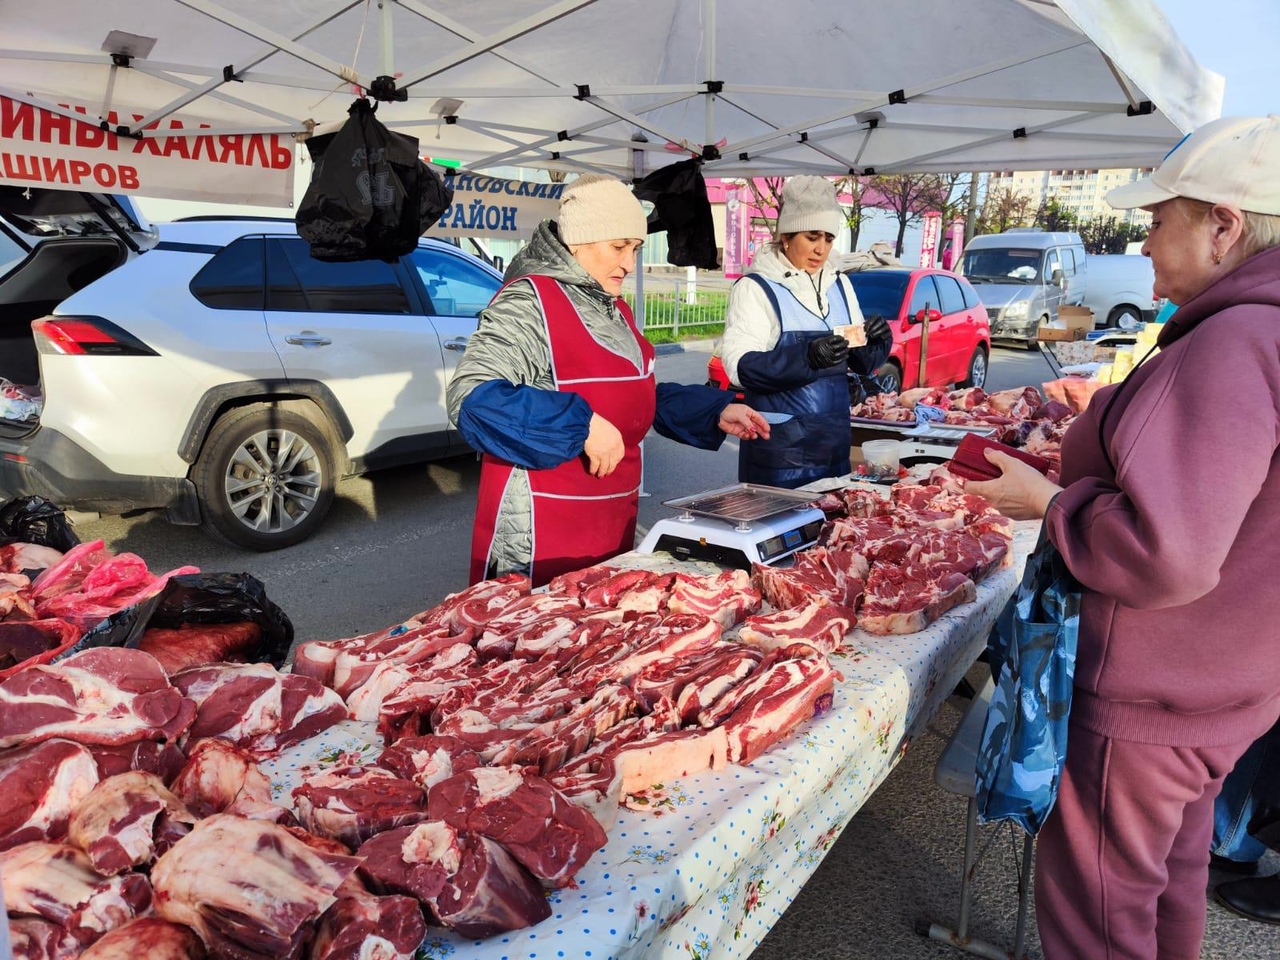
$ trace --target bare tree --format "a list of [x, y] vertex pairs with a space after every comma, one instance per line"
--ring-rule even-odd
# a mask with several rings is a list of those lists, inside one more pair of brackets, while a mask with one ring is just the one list
[[1002, 233], [1013, 227], [1029, 225], [1035, 212], [1032, 198], [1028, 195], [1015, 191], [1007, 186], [988, 189], [976, 227], [976, 234]]
[[898, 222], [898, 231], [894, 255], [902, 257], [905, 234], [908, 226], [919, 221], [925, 213], [934, 210], [942, 212], [946, 209], [954, 186], [960, 174], [890, 174], [871, 176], [867, 185], [869, 193], [874, 194], [873, 204], [890, 212]]
[[776, 233], [776, 216], [770, 217], [767, 211], [771, 209], [777, 211], [781, 205], [782, 188], [785, 182], [785, 177], [750, 177], [746, 180], [752, 192], [754, 205], [760, 212], [771, 233]]
[[840, 205], [845, 218], [845, 222], [850, 232], [850, 251], [857, 251], [858, 241], [865, 214], [864, 197], [866, 186], [864, 178], [854, 175], [847, 175], [835, 181], [837, 197], [848, 194], [851, 202], [847, 205], [842, 202]]

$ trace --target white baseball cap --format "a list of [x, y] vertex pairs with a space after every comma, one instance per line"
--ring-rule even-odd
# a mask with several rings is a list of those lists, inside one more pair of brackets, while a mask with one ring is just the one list
[[1225, 117], [1207, 123], [1186, 136], [1170, 151], [1149, 178], [1120, 186], [1108, 192], [1105, 199], [1115, 209], [1126, 209], [1150, 206], [1179, 196], [1217, 204], [1227, 204], [1248, 212], [1280, 216], [1280, 116], [1274, 114], [1267, 117]]

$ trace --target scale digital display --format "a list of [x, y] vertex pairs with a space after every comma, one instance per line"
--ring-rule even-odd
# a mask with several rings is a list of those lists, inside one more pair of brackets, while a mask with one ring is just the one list
[[798, 530], [790, 530], [783, 535], [784, 543], [788, 548], [792, 548], [798, 546], [803, 542], [801, 534]]

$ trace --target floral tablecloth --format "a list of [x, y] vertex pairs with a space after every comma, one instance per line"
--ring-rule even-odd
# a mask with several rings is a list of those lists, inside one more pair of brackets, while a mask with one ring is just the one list
[[[855, 813], [889, 773], [980, 652], [992, 623], [1018, 582], [1026, 557], [1035, 546], [1038, 524], [1019, 524], [1014, 544], [1016, 563], [979, 584], [976, 601], [956, 609], [916, 635], [878, 638], [856, 629], [832, 660], [845, 678], [837, 684], [833, 708], [747, 767], [734, 766], [662, 784], [632, 802], [642, 810], [620, 809], [607, 843], [578, 875], [576, 888], [551, 893], [552, 917], [535, 927], [482, 941], [467, 940], [442, 930], [429, 936], [419, 957], [435, 960], [525, 960], [633, 958], [735, 958], [748, 956], [790, 904]], [[370, 724], [347, 721], [286, 752], [266, 766], [278, 797], [288, 804], [288, 791], [314, 769], [372, 760], [382, 748]], [[653, 569], [674, 569], [666, 556], [629, 553], [614, 563]]]

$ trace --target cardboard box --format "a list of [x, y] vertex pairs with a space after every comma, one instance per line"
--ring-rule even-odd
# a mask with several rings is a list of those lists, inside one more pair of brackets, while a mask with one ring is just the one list
[[1086, 331], [1080, 328], [1075, 328], [1040, 326], [1037, 331], [1037, 338], [1041, 341], [1073, 341], [1085, 339]]
[[1066, 305], [1059, 308], [1058, 315], [1058, 323], [1068, 329], [1080, 329], [1087, 333], [1094, 329], [1095, 323], [1093, 311], [1087, 307], [1073, 306]]

